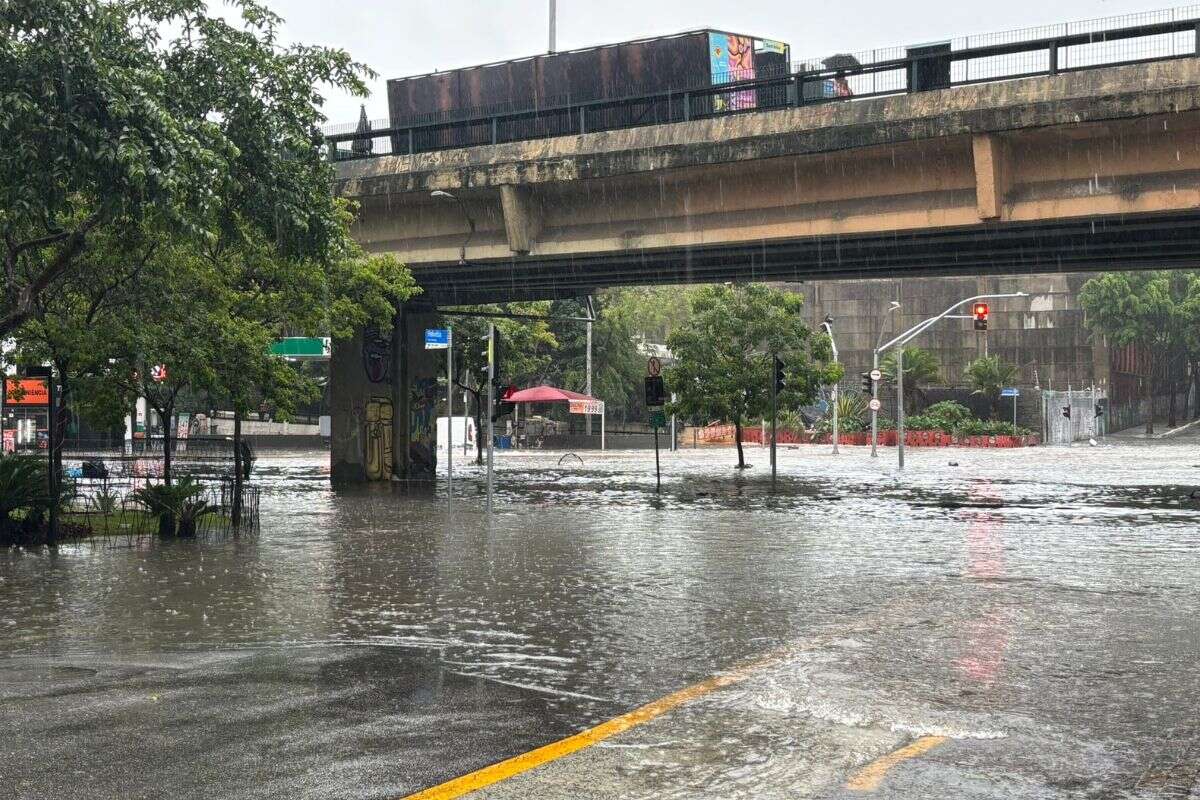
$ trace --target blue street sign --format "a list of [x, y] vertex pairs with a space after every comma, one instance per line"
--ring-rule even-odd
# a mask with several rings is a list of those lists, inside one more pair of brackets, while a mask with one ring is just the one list
[[1020, 396], [1020, 392], [1018, 388], [1003, 388], [1001, 392], [1001, 397], [1008, 398], [1014, 398]]
[[450, 346], [450, 329], [426, 329], [424, 341], [426, 350], [448, 349]]

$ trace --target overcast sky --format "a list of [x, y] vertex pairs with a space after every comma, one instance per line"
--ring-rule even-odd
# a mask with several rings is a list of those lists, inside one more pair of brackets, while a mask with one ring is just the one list
[[[558, 0], [558, 46], [567, 49], [709, 27], [781, 40], [791, 45], [793, 59], [930, 41], [1031, 26], [1169, 8], [1169, 0], [921, 0], [839, 0], [825, 4], [795, 0]], [[380, 74], [366, 108], [371, 118], [387, 117], [385, 79], [532, 55], [547, 49], [547, 0], [263, 0], [287, 20], [285, 39], [341, 47]], [[331, 94], [326, 110], [331, 122], [350, 122], [357, 118], [360, 99]]]

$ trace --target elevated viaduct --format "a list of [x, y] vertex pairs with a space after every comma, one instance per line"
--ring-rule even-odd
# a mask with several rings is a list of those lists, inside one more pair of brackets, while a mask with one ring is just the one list
[[[338, 163], [337, 192], [361, 204], [354, 235], [369, 251], [393, 253], [410, 266], [432, 305], [575, 296], [604, 286], [694, 282], [1003, 274], [1198, 266], [1200, 256], [1200, 58], [1179, 58], [870, 99], [788, 108], [620, 130]], [[408, 456], [425, 396], [412, 388], [418, 376], [437, 374], [410, 342], [428, 318], [412, 313], [399, 324], [388, 355], [396, 400], [395, 475], [429, 474], [422, 446]], [[357, 340], [335, 346], [334, 473], [353, 478], [361, 472], [366, 401], [379, 386], [364, 382], [364, 342]], [[430, 195], [436, 191], [452, 193], [461, 203]]]

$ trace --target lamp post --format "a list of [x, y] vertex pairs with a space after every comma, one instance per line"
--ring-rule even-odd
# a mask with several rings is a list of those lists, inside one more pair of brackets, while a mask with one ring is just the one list
[[875, 350], [875, 361], [878, 362], [879, 354], [894, 347], [898, 348], [896, 363], [898, 402], [897, 428], [898, 440], [898, 458], [899, 468], [903, 471], [905, 459], [903, 389], [904, 357], [903, 349], [904, 345], [942, 320], [951, 317], [953, 312], [964, 305], [982, 300], [1028, 297], [1026, 292], [982, 295], [964, 299], [954, 304], [937, 316], [924, 320]]
[[[890, 315], [899, 310], [902, 305], [897, 301], [892, 301], [887, 312], [885, 312], [884, 319], [881, 323], [876, 345], [873, 355], [873, 363], [872, 372], [879, 371], [879, 361], [880, 345], [886, 330], [885, 323], [890, 319]], [[871, 458], [877, 458], [878, 429], [878, 410], [872, 407], [871, 414]], [[872, 400], [878, 400], [878, 381], [872, 380]]]
[[[833, 425], [832, 434], [833, 454], [839, 454], [839, 433], [840, 429], [839, 408], [840, 384], [835, 382], [831, 395], [833, 410]], [[834, 364], [839, 363], [839, 353], [833, 333], [833, 319], [832, 315], [827, 315], [821, 326], [829, 337], [833, 354]]]
[[459, 264], [464, 265], [467, 263], [466, 258], [466, 250], [476, 231], [476, 225], [465, 205], [459, 197], [446, 191], [440, 190], [431, 191], [431, 197], [439, 199], [448, 199], [457, 203], [467, 222], [469, 230], [466, 238], [460, 248], [460, 253]]

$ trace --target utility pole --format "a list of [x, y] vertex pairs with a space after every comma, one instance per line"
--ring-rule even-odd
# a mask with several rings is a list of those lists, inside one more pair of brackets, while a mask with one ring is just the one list
[[896, 356], [897, 390], [897, 424], [898, 446], [898, 459], [899, 469], [903, 471], [905, 464], [905, 418], [904, 395], [904, 349], [901, 345], [897, 350]]
[[[585, 393], [591, 398], [593, 389], [592, 381], [593, 365], [592, 361], [593, 339], [593, 323], [589, 320], [586, 324], [586, 384]], [[586, 433], [590, 437], [593, 431], [592, 426], [592, 415], [586, 415]], [[589, 317], [590, 315], [590, 301], [589, 303]]]
[[549, 48], [548, 52], [552, 54], [556, 52], [556, 0], [549, 0]]
[[770, 458], [772, 473], [772, 489], [776, 488], [777, 474], [777, 450], [776, 446], [777, 430], [779, 360], [778, 356], [772, 355], [772, 371], [770, 384], [771, 392], [771, 421]]
[[493, 478], [495, 425], [494, 419], [495, 407], [494, 383], [496, 376], [496, 366], [497, 354], [495, 350], [495, 343], [496, 329], [494, 323], [489, 323], [488, 356], [487, 393], [488, 402], [487, 415], [488, 419], [487, 434], [487, 465], [486, 486], [487, 508], [488, 513], [492, 513], [494, 485]]

